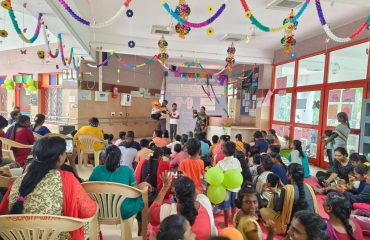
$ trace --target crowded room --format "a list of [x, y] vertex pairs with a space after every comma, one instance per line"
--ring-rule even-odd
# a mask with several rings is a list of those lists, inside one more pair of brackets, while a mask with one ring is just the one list
[[284, 240], [370, 240], [370, 0], [71, 0], [0, 0], [0, 240]]

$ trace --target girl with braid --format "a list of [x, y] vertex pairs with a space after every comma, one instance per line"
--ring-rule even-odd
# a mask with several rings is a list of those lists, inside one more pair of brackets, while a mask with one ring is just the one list
[[275, 221], [276, 233], [284, 236], [288, 228], [292, 218], [296, 212], [303, 210], [310, 210], [314, 212], [318, 213], [317, 202], [313, 189], [309, 185], [304, 183], [304, 171], [302, 165], [295, 163], [293, 163], [288, 166], [288, 177], [291, 183], [292, 184], [285, 185], [281, 191], [280, 196], [275, 195], [275, 204], [274, 209], [266, 208], [262, 208], [260, 211], [261, 216], [266, 223], [269, 219]]
[[328, 193], [324, 203], [324, 208], [325, 212], [329, 215], [329, 219], [327, 222], [327, 230], [330, 240], [360, 240], [364, 239], [363, 237], [362, 230], [360, 226], [355, 219], [350, 219], [351, 211], [351, 203], [342, 193], [332, 192]]

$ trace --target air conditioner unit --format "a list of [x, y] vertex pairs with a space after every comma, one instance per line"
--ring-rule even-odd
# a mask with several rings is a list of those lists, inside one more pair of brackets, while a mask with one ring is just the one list
[[273, 0], [268, 3], [266, 8], [269, 9], [284, 10], [284, 11], [297, 8], [298, 7], [303, 3], [306, 1], [304, 0]]
[[161, 25], [152, 25], [151, 32], [151, 34], [168, 35], [172, 35], [174, 33], [175, 29], [173, 27]]
[[246, 35], [238, 34], [233, 34], [229, 33], [227, 34], [226, 34], [220, 38], [221, 41], [234, 42], [238, 42], [246, 39], [247, 36]]

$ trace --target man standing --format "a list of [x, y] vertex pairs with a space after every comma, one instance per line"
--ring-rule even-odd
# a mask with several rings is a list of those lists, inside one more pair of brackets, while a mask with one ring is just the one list
[[177, 109], [177, 105], [178, 104], [174, 103], [172, 105], [172, 112], [170, 114], [170, 139], [172, 143], [173, 139], [177, 134], [177, 128], [178, 120], [180, 117], [179, 113]]
[[166, 130], [166, 121], [168, 114], [167, 104], [168, 102], [167, 100], [163, 100], [162, 105], [160, 108], [160, 111], [161, 115], [158, 121], [157, 122], [157, 129], [155, 130], [162, 130], [162, 131]]

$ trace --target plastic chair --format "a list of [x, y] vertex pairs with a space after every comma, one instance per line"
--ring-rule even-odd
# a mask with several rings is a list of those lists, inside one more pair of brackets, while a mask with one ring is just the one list
[[19, 177], [10, 177], [0, 176], [0, 188], [7, 188]]
[[64, 139], [68, 138], [67, 137], [67, 135], [55, 133], [49, 133], [47, 134], [46, 134], [42, 137], [60, 137]]
[[123, 220], [121, 216], [120, 208], [125, 198], [136, 198], [142, 196], [144, 203], [144, 207], [142, 211], [142, 238], [143, 240], [147, 238], [148, 214], [148, 189], [140, 190], [136, 188], [126, 185], [108, 182], [86, 182], [81, 184], [86, 192], [98, 203], [99, 207], [98, 220], [98, 224], [109, 225], [114, 225], [121, 224], [121, 240], [132, 240], [132, 226], [135, 215], [129, 219]]
[[[85, 223], [93, 223], [96, 218], [96, 215], [91, 218], [87, 219], [81, 219], [61, 216], [51, 215], [38, 215], [23, 214], [19, 215], [6, 215], [0, 216], [0, 237], [4, 239], [19, 240], [35, 240], [44, 239], [50, 240], [59, 239], [58, 236], [60, 233], [73, 231], [83, 227]], [[90, 240], [97, 240], [98, 238], [97, 229], [95, 230], [91, 231], [90, 229]], [[91, 224], [90, 227], [95, 228]], [[94, 232], [94, 235], [91, 233]]]
[[6, 159], [6, 158], [11, 160], [15, 161], [14, 153], [13, 152], [12, 148], [19, 148], [30, 149], [34, 146], [32, 145], [26, 145], [16, 142], [15, 141], [0, 137], [0, 140], [2, 144], [2, 150], [3, 158]]
[[95, 166], [99, 166], [99, 161], [101, 150], [95, 151], [94, 147], [95, 143], [100, 143], [104, 144], [104, 140], [92, 135], [79, 135], [78, 138], [80, 153], [78, 161], [81, 168], [83, 162], [86, 168], [88, 160], [88, 154], [94, 154], [94, 158]]

